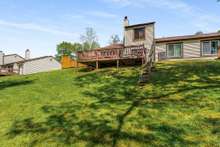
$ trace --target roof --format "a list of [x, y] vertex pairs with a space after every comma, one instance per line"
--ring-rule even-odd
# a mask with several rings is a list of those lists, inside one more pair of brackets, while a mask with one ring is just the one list
[[9, 55], [4, 55], [4, 57], [13, 56], [17, 56], [23, 59], [25, 59], [23, 57], [17, 54], [7, 54]]
[[42, 57], [34, 58], [22, 61], [18, 62], [19, 63], [23, 63], [32, 61], [37, 60], [43, 59], [46, 58], [55, 58], [52, 56], [44, 56]]
[[195, 35], [190, 35], [180, 36], [168, 37], [158, 38], [156, 39], [156, 43], [168, 42], [175, 41], [191, 40], [194, 39], [203, 39], [214, 38], [216, 37], [220, 39], [220, 33], [216, 32], [214, 33], [203, 34]]
[[[7, 54], [9, 55], [4, 55], [3, 58], [4, 61], [2, 65], [4, 66], [5, 65], [10, 65], [16, 63], [21, 62], [22, 59], [24, 62], [25, 59], [24, 58], [17, 54]], [[15, 57], [15, 56], [20, 58], [20, 61], [14, 61], [12, 60], [11, 62], [11, 60], [7, 62], [6, 63], [6, 58]]]
[[149, 23], [144, 23], [132, 25], [126, 26], [124, 27], [127, 28], [139, 27], [148, 25], [155, 24], [155, 22], [147, 22]]

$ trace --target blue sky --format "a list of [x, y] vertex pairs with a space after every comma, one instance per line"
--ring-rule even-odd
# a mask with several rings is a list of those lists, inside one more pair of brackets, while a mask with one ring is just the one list
[[138, 0], [0, 0], [0, 49], [6, 53], [18, 53], [24, 56], [24, 52], [27, 48], [31, 49], [32, 57], [47, 55], [54, 55], [56, 52], [56, 44], [62, 41], [70, 41], [72, 42], [79, 41], [80, 35], [84, 33], [86, 27], [93, 27], [97, 33], [99, 41], [102, 46], [107, 44], [110, 36], [113, 34], [118, 34], [122, 37], [122, 30], [123, 32], [122, 21], [124, 16], [128, 16], [131, 24], [140, 23], [151, 21], [156, 21], [156, 36], [159, 37], [179, 35], [192, 34], [198, 31], [209, 32], [214, 32], [220, 29], [220, 4], [215, 0]]

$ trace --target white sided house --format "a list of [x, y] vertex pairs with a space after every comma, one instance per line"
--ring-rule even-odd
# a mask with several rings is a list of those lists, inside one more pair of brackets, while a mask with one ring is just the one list
[[0, 53], [0, 75], [10, 75], [14, 74], [25, 75], [37, 73], [42, 72], [46, 72], [54, 70], [60, 70], [61, 68], [61, 64], [57, 61], [56, 61], [54, 57], [50, 56], [46, 56], [37, 58], [30, 58], [30, 50], [26, 50], [25, 54], [25, 58], [22, 57], [16, 54], [8, 55], [4, 55], [4, 54], [1, 50]]

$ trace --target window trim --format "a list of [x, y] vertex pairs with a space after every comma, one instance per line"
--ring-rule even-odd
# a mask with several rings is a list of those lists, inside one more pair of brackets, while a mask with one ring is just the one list
[[[134, 28], [133, 31], [133, 40], [136, 41], [142, 41], [146, 39], [146, 28], [144, 27], [140, 27], [138, 28]], [[135, 38], [135, 34], [136, 30], [139, 30], [142, 29], [144, 30], [144, 37], [142, 38]]]
[[[218, 53], [218, 49], [220, 46], [220, 40], [216, 39], [212, 40], [205, 40], [201, 41], [201, 55], [204, 57], [212, 56], [216, 56]], [[212, 41], [213, 42], [216, 41], [218, 42], [217, 47], [217, 52], [214, 54], [209, 53], [211, 54], [204, 54], [204, 49], [203, 46], [204, 48], [204, 43], [207, 42], [209, 42], [209, 48], [211, 52]]]
[[[180, 42], [176, 43], [168, 43], [166, 46], [166, 57], [169, 59], [176, 59], [183, 58], [183, 42]], [[168, 56], [168, 53], [169, 45], [181, 45], [181, 55], [177, 57], [178, 56], [174, 56], [172, 57], [173, 56]]]

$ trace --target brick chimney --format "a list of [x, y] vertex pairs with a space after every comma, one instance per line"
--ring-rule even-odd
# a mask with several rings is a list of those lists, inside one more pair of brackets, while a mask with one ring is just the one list
[[0, 65], [3, 65], [4, 61], [4, 55], [3, 51], [0, 51]]
[[125, 16], [124, 19], [124, 27], [129, 26], [129, 21], [127, 16]]
[[30, 59], [30, 50], [28, 48], [25, 52], [25, 58], [26, 60]]

